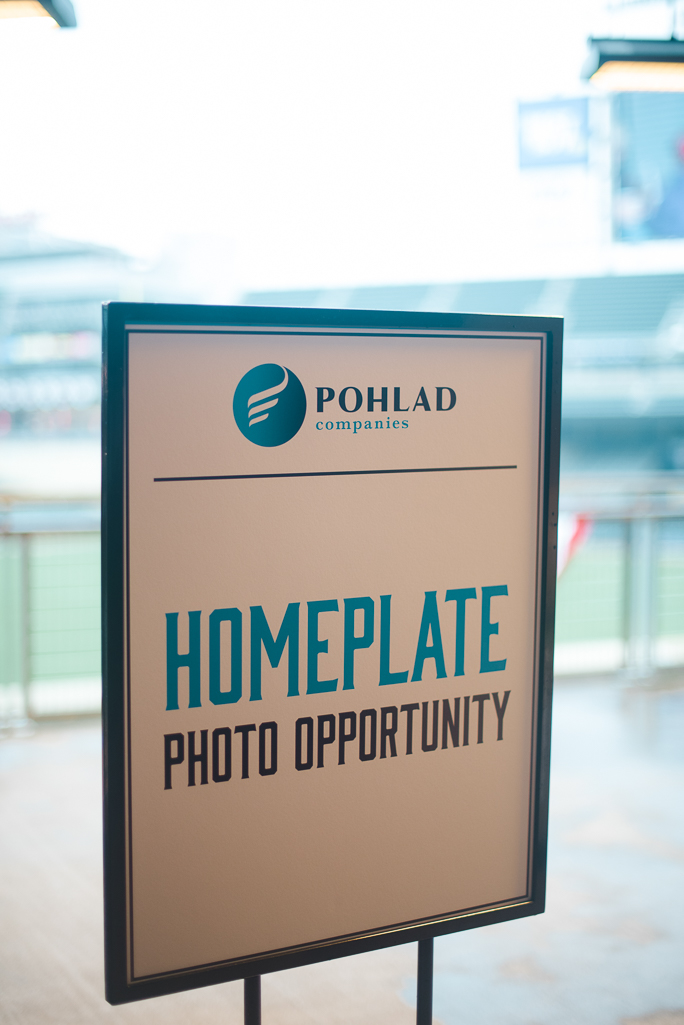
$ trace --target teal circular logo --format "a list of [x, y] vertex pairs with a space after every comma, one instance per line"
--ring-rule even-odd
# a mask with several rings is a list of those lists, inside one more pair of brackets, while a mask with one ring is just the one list
[[266, 363], [253, 368], [244, 375], [236, 387], [233, 400], [233, 412], [236, 424], [243, 435], [254, 444], [265, 447], [276, 447], [292, 439], [302, 426], [306, 412], [306, 398], [304, 389], [299, 379], [290, 369], [275, 363]]

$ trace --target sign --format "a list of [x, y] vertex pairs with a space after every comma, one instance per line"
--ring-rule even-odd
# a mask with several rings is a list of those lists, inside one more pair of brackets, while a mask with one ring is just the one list
[[117, 1003], [254, 975], [532, 914], [543, 911], [554, 606], [562, 321], [542, 318], [110, 303], [105, 309], [103, 578], [105, 705], [105, 850], [107, 999]]

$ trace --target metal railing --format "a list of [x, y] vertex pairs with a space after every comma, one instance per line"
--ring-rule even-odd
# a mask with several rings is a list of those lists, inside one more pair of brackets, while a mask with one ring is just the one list
[[[52, 716], [94, 713], [100, 709], [100, 534], [94, 531], [3, 534], [0, 538], [0, 723]], [[684, 665], [684, 517], [655, 515], [593, 521], [589, 536], [558, 582], [556, 672], [562, 674], [621, 671], [647, 677], [656, 667]]]
[[559, 579], [557, 600], [555, 665], [557, 674], [626, 670], [632, 675], [647, 677], [656, 668], [684, 665], [684, 516], [640, 515], [622, 519], [599, 519], [594, 521], [588, 539]]
[[99, 712], [101, 701], [100, 623], [100, 534], [94, 532], [20, 533], [0, 536], [0, 720], [11, 721], [55, 715]]

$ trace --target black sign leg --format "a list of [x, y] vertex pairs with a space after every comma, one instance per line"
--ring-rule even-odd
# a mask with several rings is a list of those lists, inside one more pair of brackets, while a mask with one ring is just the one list
[[261, 976], [257, 976], [244, 979], [244, 1025], [261, 1025]]
[[432, 1025], [433, 983], [433, 967], [434, 939], [429, 939], [418, 941], [417, 992], [417, 1012], [416, 1021], [417, 1025]]

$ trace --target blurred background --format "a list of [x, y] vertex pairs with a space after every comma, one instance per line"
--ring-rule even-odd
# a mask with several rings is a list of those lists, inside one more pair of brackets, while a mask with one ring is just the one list
[[[74, 0], [77, 27], [58, 28], [50, 17], [9, 17], [17, 1], [0, 0], [0, 733], [0, 819], [7, 827], [0, 855], [0, 902], [13, 924], [1, 952], [10, 969], [0, 1004], [0, 1022], [86, 1022], [142, 1016], [141, 1008], [107, 1009], [100, 981], [97, 715], [100, 703], [99, 538], [100, 330], [102, 301], [121, 300], [555, 315], [566, 318], [549, 913], [543, 918], [438, 941], [435, 1014], [444, 1022], [684, 1024], [684, 994], [684, 201], [684, 80], [614, 87], [586, 78], [587, 38], [684, 39], [683, 0], [491, 0], [486, 5], [447, 0]], [[411, 963], [389, 954], [286, 974], [264, 994], [272, 1021], [411, 1021]], [[69, 879], [78, 861], [84, 920], [93, 940], [73, 954], [87, 996], [54, 959], [65, 896], [47, 881], [58, 864]], [[220, 989], [146, 1004], [146, 1015], [189, 1021], [217, 1020]], [[43, 915], [26, 916], [26, 892], [40, 892]], [[47, 844], [54, 855], [51, 870], [31, 853]], [[51, 935], [47, 921], [58, 931], [37, 956], [37, 935]]]

